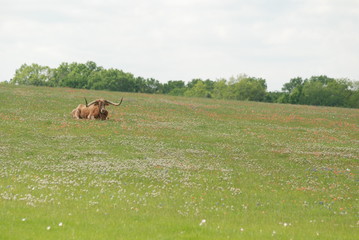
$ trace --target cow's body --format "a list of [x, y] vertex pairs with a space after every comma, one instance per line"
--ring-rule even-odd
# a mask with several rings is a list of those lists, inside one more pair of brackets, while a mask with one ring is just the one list
[[72, 111], [72, 116], [77, 119], [96, 119], [100, 117], [100, 111], [98, 107], [99, 106], [90, 105], [92, 106], [87, 107], [83, 104], [79, 104], [77, 108]]
[[108, 119], [108, 111], [104, 107], [110, 104], [117, 106], [121, 104], [123, 99], [122, 98], [120, 103], [113, 103], [109, 101], [103, 99], [99, 99], [94, 101], [89, 104], [87, 104], [87, 100], [85, 98], [86, 104], [87, 105], [81, 104], [79, 104], [77, 108], [75, 108], [72, 112], [72, 116], [77, 119], [99, 119], [104, 120]]

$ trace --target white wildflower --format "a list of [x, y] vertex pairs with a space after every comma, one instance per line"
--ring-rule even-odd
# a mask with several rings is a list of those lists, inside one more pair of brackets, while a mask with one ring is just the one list
[[204, 218], [200, 223], [199, 225], [201, 226], [206, 223], [206, 220]]

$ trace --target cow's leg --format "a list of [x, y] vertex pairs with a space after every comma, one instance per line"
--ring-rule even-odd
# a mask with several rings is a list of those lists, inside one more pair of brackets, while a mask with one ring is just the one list
[[87, 118], [91, 120], [93, 120], [95, 118], [93, 114], [91, 113], [90, 113]]
[[76, 111], [74, 115], [74, 116], [76, 119], [80, 119], [80, 115], [81, 113], [80, 109], [76, 109]]
[[75, 117], [76, 109], [74, 109], [73, 111], [72, 109], [71, 115], [74, 119]]

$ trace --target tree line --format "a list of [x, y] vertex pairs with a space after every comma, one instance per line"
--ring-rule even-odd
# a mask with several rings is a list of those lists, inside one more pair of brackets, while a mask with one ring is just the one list
[[83, 89], [106, 90], [115, 91], [160, 94], [166, 94], [178, 96], [199, 97], [221, 99], [241, 100], [280, 103], [346, 107], [359, 108], [359, 82], [346, 79], [336, 79], [325, 76], [313, 76], [307, 79], [303, 79], [300, 77], [294, 78], [283, 85], [282, 91], [278, 92], [271, 92], [267, 91], [267, 87], [266, 80], [262, 78], [250, 77], [244, 74], [226, 79], [222, 78], [214, 81], [209, 79], [194, 79], [187, 83], [181, 80], [173, 80], [166, 83], [160, 83], [157, 79], [149, 78], [137, 77], [132, 74], [114, 68], [106, 69], [91, 61], [84, 63], [62, 63], [56, 68], [52, 68], [35, 64], [28, 65], [24, 64], [16, 71], [14, 76], [8, 83], [13, 84], [58, 87], [67, 87]]

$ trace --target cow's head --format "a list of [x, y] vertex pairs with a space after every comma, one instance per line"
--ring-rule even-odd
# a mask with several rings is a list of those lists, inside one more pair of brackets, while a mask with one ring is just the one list
[[89, 103], [88, 104], [86, 99], [85, 97], [86, 107], [92, 106], [90, 105], [94, 105], [99, 107], [99, 111], [100, 113], [104, 113], [106, 112], [105, 107], [106, 106], [108, 106], [110, 104], [115, 106], [119, 106], [122, 102], [123, 98], [121, 99], [120, 103], [114, 103], [110, 101], [103, 99], [98, 99], [93, 101]]

